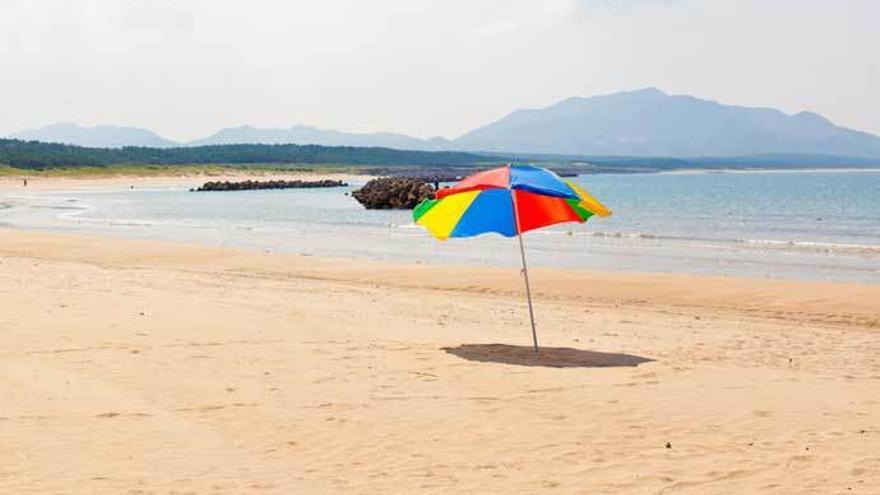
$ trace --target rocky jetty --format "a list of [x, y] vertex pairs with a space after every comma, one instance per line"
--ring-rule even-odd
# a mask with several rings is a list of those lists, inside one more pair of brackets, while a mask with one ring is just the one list
[[424, 200], [434, 197], [435, 188], [423, 179], [407, 177], [384, 177], [371, 180], [365, 184], [362, 188], [352, 192], [352, 196], [367, 209], [412, 209]]
[[342, 181], [325, 179], [323, 180], [308, 181], [298, 180], [277, 180], [259, 181], [251, 180], [234, 182], [224, 181], [218, 181], [206, 182], [203, 186], [190, 190], [193, 191], [237, 191], [267, 189], [317, 188], [340, 187], [349, 185]]

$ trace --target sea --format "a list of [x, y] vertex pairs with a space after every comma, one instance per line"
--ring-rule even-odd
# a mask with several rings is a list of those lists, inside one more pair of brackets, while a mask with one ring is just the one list
[[[580, 175], [573, 179], [614, 211], [612, 217], [591, 219], [585, 224], [565, 224], [523, 234], [528, 265], [576, 269], [695, 274], [871, 283], [880, 283], [880, 170], [728, 171]], [[413, 223], [410, 211], [364, 210], [349, 193], [364, 183], [356, 180], [349, 187], [228, 192], [190, 192], [188, 187], [85, 189], [52, 192], [10, 188], [0, 190], [0, 227], [30, 230], [104, 235], [248, 249], [265, 252], [448, 265], [520, 266], [521, 260], [516, 239], [490, 234], [474, 238], [438, 241]]]

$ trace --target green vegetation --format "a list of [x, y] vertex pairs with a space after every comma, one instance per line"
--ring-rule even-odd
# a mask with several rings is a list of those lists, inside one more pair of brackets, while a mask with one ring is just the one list
[[69, 177], [78, 178], [124, 176], [148, 177], [153, 176], [185, 176], [192, 175], [221, 176], [246, 170], [251, 175], [268, 175], [276, 172], [355, 173], [359, 173], [363, 168], [338, 165], [319, 165], [304, 167], [300, 166], [256, 165], [235, 165], [213, 164], [181, 165], [137, 165], [131, 164], [96, 167], [91, 166], [46, 168], [36, 169], [18, 168], [0, 164], [0, 177], [18, 177], [22, 176], [41, 177]]
[[131, 175], [135, 176], [200, 174], [216, 175], [244, 169], [255, 174], [304, 171], [320, 172], [363, 173], [374, 175], [467, 175], [476, 169], [492, 167], [507, 161], [526, 161], [551, 168], [561, 173], [628, 173], [688, 169], [754, 168], [758, 169], [834, 167], [880, 167], [880, 159], [818, 155], [768, 154], [737, 157], [701, 157], [695, 158], [549, 155], [496, 153], [492, 156], [475, 153], [442, 151], [432, 152], [370, 147], [353, 147], [285, 144], [281, 145], [244, 144], [240, 145], [218, 145], [162, 149], [141, 147], [128, 147], [115, 149], [93, 148], [29, 141], [0, 139], [0, 176], [17, 176], [25, 174], [85, 176]]
[[127, 147], [115, 149], [92, 148], [41, 142], [0, 139], [0, 163], [21, 169], [40, 170], [59, 168], [138, 166], [202, 165], [211, 164], [250, 165], [292, 164], [298, 165], [335, 164], [370, 166], [472, 166], [487, 160], [487, 157], [461, 152], [433, 152], [400, 150], [385, 148], [371, 148], [284, 144], [276, 145], [247, 144], [235, 145], [219, 145], [162, 149], [141, 147]]

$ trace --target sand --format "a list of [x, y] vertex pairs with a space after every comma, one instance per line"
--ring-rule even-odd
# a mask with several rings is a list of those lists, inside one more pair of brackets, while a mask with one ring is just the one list
[[781, 494], [880, 493], [880, 286], [536, 269], [532, 271], [539, 336], [546, 349], [534, 358], [520, 276], [511, 269], [379, 264], [367, 261], [259, 253], [145, 242], [0, 230], [0, 493], [106, 493], [110, 494], [257, 493], [582, 493]]
[[[197, 187], [209, 181], [276, 180], [318, 180], [325, 179], [352, 182], [364, 182], [374, 177], [364, 174], [315, 172], [303, 171], [239, 170], [227, 169], [202, 172], [182, 172], [176, 175], [133, 175], [119, 174], [70, 176], [41, 176], [37, 174], [28, 174], [0, 176], [0, 189], [5, 192], [16, 191], [73, 191], [85, 189], [93, 190], [98, 189], [119, 190], [131, 187], [138, 188], [165, 187]], [[26, 187], [22, 183], [26, 179], [28, 183]]]

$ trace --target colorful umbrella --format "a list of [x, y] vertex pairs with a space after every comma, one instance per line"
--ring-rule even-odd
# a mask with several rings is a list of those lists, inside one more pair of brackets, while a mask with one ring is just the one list
[[413, 217], [416, 224], [424, 226], [437, 238], [443, 240], [453, 237], [468, 237], [493, 232], [507, 237], [518, 236], [535, 352], [538, 347], [522, 233], [539, 228], [565, 222], [584, 222], [593, 215], [608, 216], [612, 212], [571, 181], [563, 179], [553, 172], [539, 167], [509, 164], [503, 167], [477, 173], [465, 178], [452, 187], [441, 189], [436, 193], [436, 199], [425, 200], [414, 209]]

